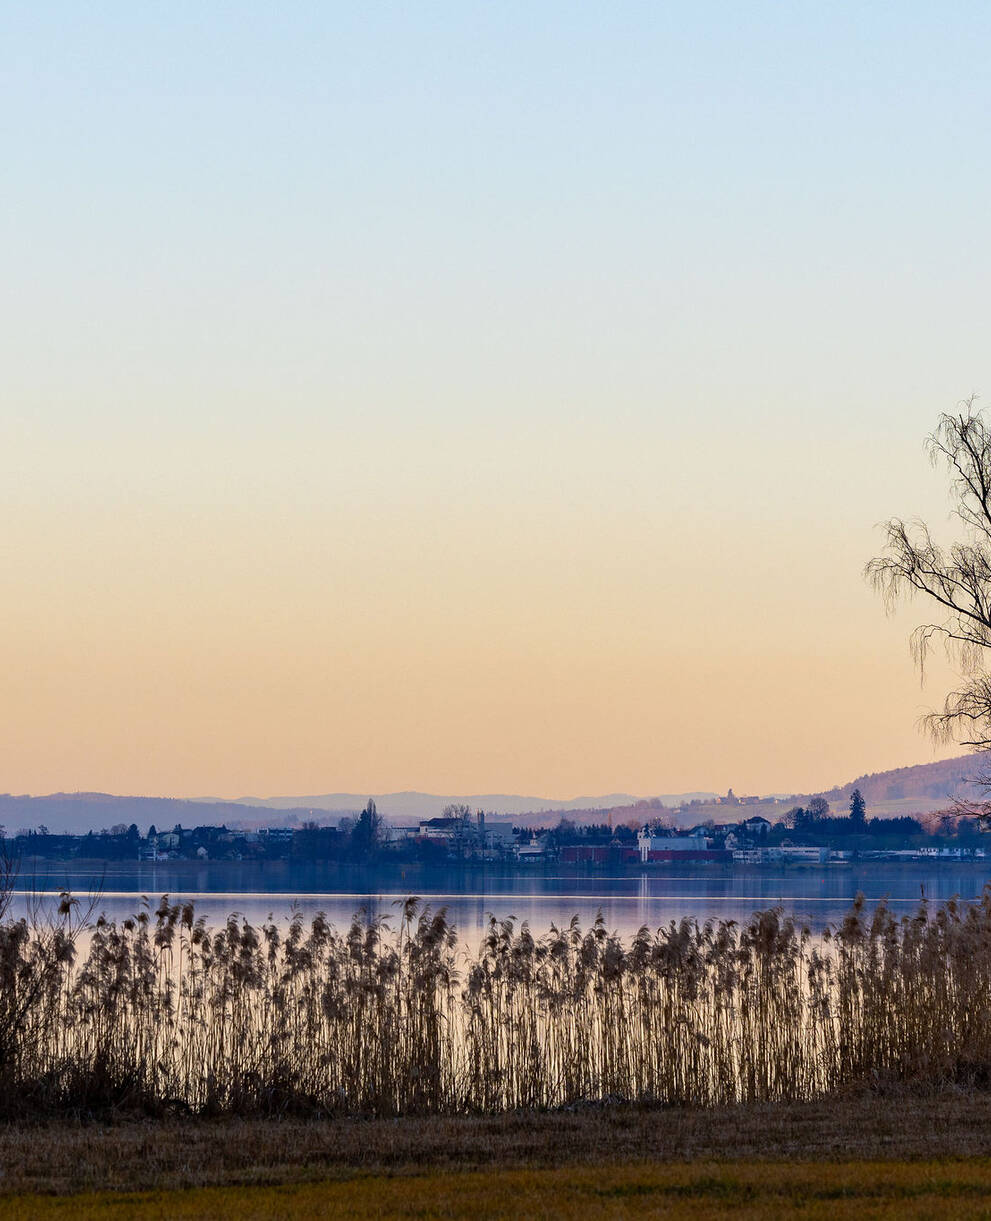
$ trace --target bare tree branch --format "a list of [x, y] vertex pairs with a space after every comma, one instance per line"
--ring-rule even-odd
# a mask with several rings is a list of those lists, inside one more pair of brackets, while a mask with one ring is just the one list
[[956, 505], [954, 512], [964, 530], [964, 538], [945, 549], [936, 543], [926, 523], [895, 518], [883, 524], [884, 546], [882, 553], [868, 562], [864, 574], [881, 597], [889, 613], [899, 604], [921, 596], [940, 611], [941, 619], [919, 625], [909, 637], [912, 656], [924, 678], [927, 658], [937, 641], [961, 673], [962, 685], [946, 695], [942, 709], [925, 716], [923, 724], [937, 742], [956, 741], [975, 750], [991, 750], [991, 678], [984, 672], [991, 646], [991, 429], [972, 398], [963, 403], [958, 413], [943, 413], [926, 445], [931, 462], [947, 468]]

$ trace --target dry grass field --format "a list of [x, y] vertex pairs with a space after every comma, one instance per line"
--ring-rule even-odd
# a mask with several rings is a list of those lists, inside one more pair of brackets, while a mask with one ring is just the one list
[[415, 1216], [420, 1217], [744, 1217], [991, 1217], [991, 1094], [955, 1092], [924, 1097], [851, 1097], [816, 1103], [766, 1105], [712, 1110], [599, 1107], [566, 1112], [479, 1117], [356, 1121], [174, 1120], [0, 1128], [0, 1221], [10, 1218], [283, 1218]]
[[332, 1217], [366, 1219], [385, 1217], [490, 1218], [593, 1218], [664, 1216], [672, 1219], [729, 1216], [764, 1221], [785, 1216], [808, 1218], [946, 1218], [991, 1216], [991, 1162], [801, 1162], [661, 1164], [640, 1162], [615, 1166], [381, 1176], [266, 1187], [207, 1188], [142, 1193], [13, 1198], [0, 1202], [0, 1218], [78, 1221], [100, 1218], [208, 1219], [235, 1215], [241, 1221], [296, 1221]]

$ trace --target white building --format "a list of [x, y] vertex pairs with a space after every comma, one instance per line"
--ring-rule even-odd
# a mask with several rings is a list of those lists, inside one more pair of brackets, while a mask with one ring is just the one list
[[517, 857], [521, 863], [538, 863], [544, 859], [545, 855], [545, 845], [540, 842], [531, 842], [518, 845], [515, 850]]
[[779, 849], [782, 860], [794, 862], [825, 863], [830, 859], [830, 851], [828, 847], [808, 846], [787, 846]]
[[682, 836], [660, 835], [653, 834], [646, 828], [642, 828], [638, 835], [638, 844], [641, 862], [646, 863], [649, 859], [650, 852], [657, 851], [690, 851], [694, 852], [709, 849], [711, 841], [702, 834], [694, 833]]
[[771, 822], [762, 816], [754, 816], [745, 820], [741, 825], [741, 829], [747, 834], [754, 836], [763, 836], [769, 833], [772, 827]]

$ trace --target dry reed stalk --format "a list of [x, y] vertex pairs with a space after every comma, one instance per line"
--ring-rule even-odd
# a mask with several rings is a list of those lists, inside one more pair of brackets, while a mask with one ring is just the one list
[[85, 922], [67, 894], [51, 918], [0, 919], [0, 1094], [8, 1114], [130, 1108], [222, 1114], [313, 1113], [386, 1116], [546, 1109], [608, 1099], [699, 1106], [814, 1099], [857, 1085], [911, 1081], [932, 1088], [952, 1083], [986, 1085], [991, 1079], [991, 889], [978, 904], [951, 903], [898, 919], [882, 903], [869, 916], [860, 897], [845, 920], [819, 943], [778, 909], [756, 913], [747, 923], [683, 920], [623, 942], [599, 917], [584, 931], [576, 919], [537, 938], [526, 924], [491, 919], [476, 953], [467, 953], [443, 910], [434, 912], [412, 897], [400, 905], [396, 929], [363, 911], [340, 933], [320, 914], [307, 924], [296, 910], [284, 930], [270, 919], [258, 928], [234, 912], [218, 929], [209, 929], [190, 904], [146, 904], [130, 920]]

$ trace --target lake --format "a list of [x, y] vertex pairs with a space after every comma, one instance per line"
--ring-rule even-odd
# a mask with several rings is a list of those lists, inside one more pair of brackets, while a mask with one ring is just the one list
[[533, 872], [499, 869], [341, 866], [322, 862], [178, 862], [109, 862], [104, 866], [73, 862], [40, 865], [19, 879], [15, 912], [26, 910], [26, 890], [54, 892], [65, 886], [81, 897], [99, 891], [98, 910], [117, 920], [135, 912], [146, 894], [154, 904], [163, 893], [175, 900], [193, 900], [197, 911], [215, 925], [234, 910], [256, 923], [271, 916], [286, 921], [295, 901], [307, 916], [322, 910], [337, 927], [347, 924], [357, 908], [394, 916], [397, 902], [414, 893], [435, 908], [445, 906], [467, 942], [474, 943], [490, 914], [526, 920], [537, 935], [577, 914], [584, 925], [590, 923], [601, 908], [608, 927], [628, 936], [645, 923], [651, 929], [683, 916], [744, 921], [756, 910], [778, 905], [817, 932], [841, 920], [859, 890], [872, 905], [886, 897], [895, 911], [911, 912], [923, 896], [933, 902], [977, 898], [991, 877], [991, 862], [875, 863], [829, 866], [679, 868], [581, 873], [541, 868]]

